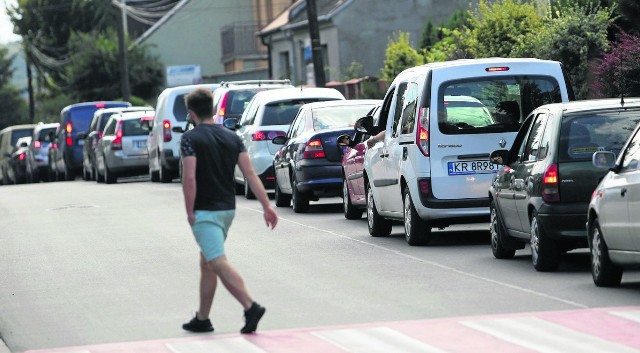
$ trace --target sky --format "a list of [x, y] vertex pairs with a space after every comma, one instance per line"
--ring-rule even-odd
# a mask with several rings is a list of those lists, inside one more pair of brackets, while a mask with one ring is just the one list
[[0, 0], [0, 44], [5, 44], [13, 41], [20, 40], [20, 37], [13, 33], [13, 26], [6, 12], [6, 5], [15, 5], [17, 0]]

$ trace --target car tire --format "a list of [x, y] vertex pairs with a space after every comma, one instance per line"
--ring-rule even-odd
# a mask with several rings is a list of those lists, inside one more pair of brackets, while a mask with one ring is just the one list
[[88, 171], [83, 162], [82, 173], [82, 179], [85, 181], [89, 181], [91, 179], [89, 171]]
[[346, 177], [343, 181], [343, 210], [345, 218], [350, 220], [361, 219], [363, 214], [363, 210], [354, 206], [351, 201], [348, 184]]
[[540, 224], [537, 213], [534, 211], [531, 217], [530, 225], [531, 239], [531, 246], [532, 262], [534, 267], [537, 271], [544, 272], [553, 271], [557, 269], [559, 264], [559, 251], [558, 246], [554, 240], [548, 237], [540, 226]]
[[97, 183], [104, 183], [104, 177], [99, 171], [97, 166], [96, 164], [94, 172], [96, 177], [95, 179]]
[[276, 178], [275, 185], [275, 193], [274, 195], [275, 203], [277, 207], [289, 207], [291, 203], [291, 195], [282, 193], [282, 192], [278, 184], [278, 182]]
[[294, 176], [292, 180], [292, 186], [291, 184], [292, 192], [292, 208], [295, 213], [306, 213], [309, 208], [309, 203], [310, 201], [308, 196], [304, 193], [299, 191], [296, 185], [297, 181]]
[[391, 234], [392, 226], [392, 222], [389, 220], [384, 218], [378, 214], [372, 192], [371, 187], [367, 185], [367, 223], [369, 232], [371, 236], [376, 237], [380, 237], [387, 236]]
[[589, 235], [591, 239], [591, 254], [590, 258], [592, 277], [595, 285], [599, 287], [612, 287], [620, 285], [623, 272], [622, 268], [613, 264], [609, 258], [608, 249], [596, 218], [591, 227]]
[[404, 225], [405, 239], [410, 246], [427, 245], [431, 238], [431, 228], [428, 222], [420, 218], [420, 217], [416, 210], [410, 195], [409, 188], [405, 186], [403, 194]]
[[494, 201], [491, 201], [490, 208], [490, 230], [492, 253], [496, 259], [509, 259], [514, 258], [516, 250], [506, 247], [505, 243], [506, 233], [504, 224], [500, 216], [497, 211], [496, 206]]
[[151, 182], [159, 182], [160, 180], [160, 176], [159, 171], [150, 171], [150, 176]]
[[244, 188], [243, 193], [246, 199], [252, 200], [257, 198], [256, 197], [255, 194], [254, 194], [249, 185], [249, 184], [245, 178], [244, 181]]
[[64, 163], [64, 172], [63, 177], [62, 175], [64, 181], [71, 181], [75, 179], [75, 176], [73, 170], [71, 170], [67, 165], [65, 161]]
[[117, 175], [111, 171], [110, 171], [108, 167], [105, 162], [105, 173], [104, 177], [106, 185], [107, 184], [113, 184], [117, 182]]
[[171, 171], [162, 165], [160, 154], [158, 154], [159, 175], [160, 182], [163, 183], [171, 183], [173, 179], [173, 177]]

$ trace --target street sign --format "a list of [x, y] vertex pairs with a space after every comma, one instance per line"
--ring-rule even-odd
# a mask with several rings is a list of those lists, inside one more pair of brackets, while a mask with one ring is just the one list
[[166, 71], [167, 82], [167, 86], [170, 87], [185, 85], [197, 84], [202, 82], [202, 78], [201, 69], [200, 65], [182, 65], [178, 66], [167, 66]]

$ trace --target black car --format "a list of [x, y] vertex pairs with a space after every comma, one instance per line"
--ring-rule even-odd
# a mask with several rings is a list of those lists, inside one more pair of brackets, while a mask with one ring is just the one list
[[598, 151], [609, 151], [618, 154], [640, 118], [640, 100], [626, 100], [622, 105], [620, 100], [610, 99], [563, 103], [545, 105], [534, 110], [524, 122], [510, 150], [499, 150], [491, 153], [490, 159], [493, 163], [505, 165], [496, 174], [489, 191], [491, 222], [490, 226], [492, 251], [496, 258], [512, 258], [516, 250], [524, 248], [525, 243], [530, 243], [533, 267], [539, 271], [551, 271], [558, 268], [560, 254], [574, 249], [588, 246], [586, 225], [588, 205], [593, 192], [607, 170], [596, 168], [592, 162], [593, 154]]
[[343, 187], [342, 158], [342, 147], [338, 146], [337, 137], [344, 134], [354, 132], [353, 126], [358, 119], [366, 115], [379, 101], [375, 100], [339, 100], [332, 101], [309, 103], [301, 106], [288, 131], [286, 136], [278, 136], [272, 140], [274, 144], [284, 145], [276, 154], [273, 163], [276, 176], [275, 185], [275, 201], [277, 207], [287, 207], [292, 201], [294, 212], [299, 213], [308, 211], [310, 200], [316, 200], [320, 197], [333, 196], [341, 196]]

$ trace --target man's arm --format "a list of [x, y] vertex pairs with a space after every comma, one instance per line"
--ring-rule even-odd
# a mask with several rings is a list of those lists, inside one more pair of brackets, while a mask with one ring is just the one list
[[268, 227], [275, 228], [278, 221], [278, 217], [275, 211], [272, 207], [264, 187], [261, 181], [254, 171], [247, 153], [242, 151], [239, 155], [238, 165], [251, 189], [254, 194], [261, 204], [264, 212], [264, 218]]
[[193, 225], [195, 221], [194, 210], [195, 199], [196, 193], [196, 181], [195, 179], [196, 163], [197, 160], [195, 156], [187, 156], [182, 158], [183, 169], [182, 174], [182, 186], [185, 203], [185, 207], [188, 218], [189, 225]]

